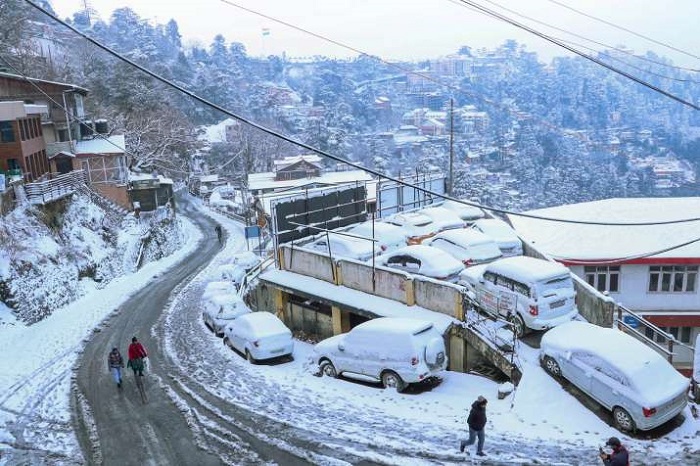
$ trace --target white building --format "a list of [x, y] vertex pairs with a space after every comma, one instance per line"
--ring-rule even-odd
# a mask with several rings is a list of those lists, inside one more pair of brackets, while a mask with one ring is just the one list
[[[698, 275], [700, 264], [700, 220], [688, 222], [637, 226], [587, 225], [547, 221], [511, 215], [510, 220], [524, 241], [533, 245], [536, 249], [565, 264], [577, 275], [602, 292], [608, 293], [615, 301], [637, 313], [674, 336], [683, 343], [692, 344], [700, 330], [700, 300]], [[700, 198], [617, 198], [530, 211], [526, 213], [545, 217], [606, 223], [656, 223], [692, 218], [700, 218]], [[689, 361], [691, 356], [682, 348], [678, 348], [678, 361]]]

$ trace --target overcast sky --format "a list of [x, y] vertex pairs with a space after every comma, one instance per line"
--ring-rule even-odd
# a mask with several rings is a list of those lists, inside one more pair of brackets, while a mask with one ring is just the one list
[[[218, 32], [229, 42], [242, 42], [252, 56], [286, 53], [294, 57], [315, 55], [340, 56], [355, 55], [345, 49], [230, 5], [237, 4], [354, 47], [367, 53], [385, 58], [415, 59], [440, 56], [455, 52], [463, 44], [474, 48], [498, 46], [509, 38], [528, 45], [526, 49], [537, 52], [544, 61], [566, 52], [556, 46], [507, 24], [469, 10], [457, 0], [188, 0], [86, 0], [105, 21], [115, 8], [129, 6], [143, 18], [162, 23], [176, 19], [185, 43], [196, 41], [207, 46]], [[678, 65], [700, 68], [699, 60], [578, 14], [557, 4], [564, 4], [667, 44], [690, 54], [700, 56], [700, 42], [697, 37], [697, 0], [478, 0], [479, 3], [553, 36], [574, 41], [592, 48], [601, 47], [584, 40], [544, 26], [498, 8], [503, 6], [516, 12], [594, 40], [614, 46], [625, 45], [637, 51], [652, 50], [671, 59]], [[83, 7], [84, 0], [51, 0], [55, 10], [64, 19]], [[268, 28], [271, 34], [263, 36], [263, 28]]]

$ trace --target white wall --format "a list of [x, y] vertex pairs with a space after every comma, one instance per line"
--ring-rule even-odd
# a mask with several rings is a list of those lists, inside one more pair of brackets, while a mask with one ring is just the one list
[[[631, 265], [623, 264], [620, 269], [620, 291], [616, 293], [610, 293], [610, 297], [620, 304], [634, 311], [700, 311], [700, 296], [697, 290], [700, 283], [696, 283], [696, 291], [692, 293], [685, 293], [671, 292], [661, 293], [657, 292], [653, 293], [648, 292], [649, 276], [649, 265]], [[584, 266], [571, 266], [569, 270], [585, 280]]]

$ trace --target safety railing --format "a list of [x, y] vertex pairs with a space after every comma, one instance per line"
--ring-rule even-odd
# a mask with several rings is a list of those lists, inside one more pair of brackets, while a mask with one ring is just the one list
[[26, 193], [28, 201], [32, 204], [39, 204], [43, 205], [73, 194], [86, 182], [85, 174], [83, 170], [78, 170], [57, 176], [48, 180], [24, 184], [24, 189]]

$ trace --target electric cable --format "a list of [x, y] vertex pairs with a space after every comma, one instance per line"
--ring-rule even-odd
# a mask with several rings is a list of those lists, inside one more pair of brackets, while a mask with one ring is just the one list
[[664, 90], [650, 83], [631, 74], [621, 70], [594, 57], [585, 53], [533, 28], [516, 21], [504, 15], [476, 3], [470, 0], [457, 0], [461, 2], [487, 14], [487, 15], [530, 33], [569, 51], [620, 75], [641, 85], [651, 90], [696, 110], [700, 110], [700, 106], [686, 100], [670, 92]]
[[613, 226], [640, 226], [663, 225], [694, 222], [700, 221], [699, 217], [664, 221], [629, 223], [631, 222], [599, 222], [545, 217], [537, 215], [518, 212], [486, 206], [473, 202], [459, 199], [413, 184], [392, 176], [387, 175], [376, 170], [364, 167], [354, 162], [342, 158], [280, 133], [224, 108], [171, 81], [135, 62], [82, 32], [66, 22], [56, 17], [32, 0], [24, 1], [58, 23], [71, 30], [89, 42], [118, 59], [130, 65], [157, 80], [173, 88], [206, 106], [218, 111], [252, 127], [266, 134], [280, 139], [334, 161], [342, 163], [373, 175], [439, 198], [497, 213], [510, 215], [539, 220], [575, 224]]
[[[605, 43], [597, 41], [551, 24], [526, 15], [511, 9], [491, 0], [483, 0], [503, 10], [511, 13], [517, 16], [547, 27], [600, 46], [610, 50], [616, 51], [636, 59], [644, 61], [660, 66], [667, 67], [679, 70], [696, 72], [700, 71], [695, 69], [681, 67], [653, 60], [643, 56], [635, 55], [633, 52], [615, 47]], [[667, 79], [683, 82], [687, 82], [700, 83], [700, 81], [696, 81], [691, 79], [683, 79], [666, 76], [633, 65], [620, 59], [615, 59], [638, 70]], [[604, 51], [600, 51], [572, 41], [559, 38], [553, 36], [554, 38], [586, 49], [598, 53], [604, 53]], [[452, 3], [459, 4], [460, 0], [447, 0]], [[471, 10], [482, 14], [486, 14], [477, 10], [470, 8]]]
[[[546, 0], [548, 1], [570, 10], [581, 15], [623, 31], [627, 32], [656, 44], [670, 49], [693, 58], [700, 59], [700, 56], [695, 55], [673, 46], [636, 32], [632, 30], [584, 12], [576, 9], [570, 6], [556, 0]], [[698, 69], [693, 71], [699, 71]]]

